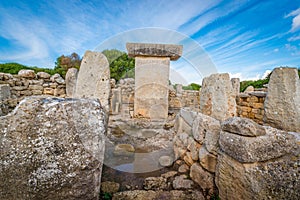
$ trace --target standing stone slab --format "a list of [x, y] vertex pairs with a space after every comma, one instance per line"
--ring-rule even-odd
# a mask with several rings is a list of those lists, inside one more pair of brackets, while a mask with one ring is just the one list
[[22, 101], [14, 111], [8, 115], [0, 118], [0, 199], [11, 200], [17, 199], [28, 200], [53, 199], [75, 200], [76, 199], [93, 199], [97, 200], [99, 196], [101, 175], [104, 151], [104, 134], [106, 130], [106, 121], [105, 114], [98, 100], [78, 99], [68, 99], [35, 97], [31, 97]]
[[114, 114], [119, 114], [121, 112], [122, 98], [122, 93], [121, 88], [115, 88], [117, 89], [112, 89], [112, 94], [111, 101], [110, 106], [111, 104], [111, 113]]
[[236, 96], [240, 93], [240, 79], [238, 78], [231, 78], [231, 82], [232, 84], [233, 90]]
[[144, 117], [153, 119], [160, 118], [167, 118], [168, 112], [168, 94], [169, 66], [170, 58], [157, 58], [153, 57], [149, 58], [140, 57], [136, 57], [135, 62], [135, 75], [136, 79], [135, 84], [135, 89], [134, 112], [134, 116], [139, 117]]
[[110, 70], [108, 61], [106, 57], [102, 53], [98, 52], [86, 51], [82, 61], [80, 69], [78, 75], [76, 86], [76, 91], [74, 96], [77, 98], [95, 98], [99, 99], [101, 104], [105, 109], [108, 113], [109, 109], [110, 85]]
[[182, 52], [182, 45], [153, 44], [133, 43], [127, 43], [126, 47], [128, 51], [128, 55], [135, 58], [135, 89], [134, 112], [134, 116], [138, 117], [154, 119], [166, 119], [168, 115], [168, 110], [169, 76], [170, 60], [177, 60], [181, 56]]
[[264, 122], [274, 127], [288, 131], [300, 132], [300, 82], [297, 69], [295, 68], [276, 68], [272, 73], [269, 83], [268, 87], [268, 91], [264, 106], [265, 106], [265, 111]]
[[67, 72], [65, 79], [66, 85], [66, 91], [67, 97], [73, 97], [76, 89], [76, 85], [78, 73], [78, 70], [75, 68], [70, 68]]
[[225, 73], [226, 74], [213, 74], [210, 76], [203, 79], [200, 98], [200, 112], [215, 118], [221, 121], [223, 121], [228, 118], [236, 115], [236, 102], [235, 97], [236, 95], [233, 89], [229, 74]]

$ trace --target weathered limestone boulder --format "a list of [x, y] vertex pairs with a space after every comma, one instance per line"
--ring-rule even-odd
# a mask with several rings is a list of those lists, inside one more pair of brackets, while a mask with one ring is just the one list
[[225, 152], [232, 157], [242, 163], [264, 161], [280, 157], [288, 153], [292, 149], [295, 142], [294, 137], [286, 132], [275, 129], [271, 127], [266, 127], [266, 135], [255, 137], [247, 137], [240, 135], [226, 132], [222, 131], [220, 134], [220, 138], [219, 142], [221, 150]]
[[215, 189], [214, 182], [214, 176], [210, 173], [204, 170], [199, 164], [200, 163], [195, 163], [191, 166], [190, 171], [190, 175], [191, 179], [197, 183], [202, 189], [205, 193], [205, 194], [212, 195], [214, 192], [214, 187]]
[[250, 163], [241, 163], [222, 152], [218, 157], [218, 161], [216, 173], [216, 184], [218, 188], [220, 199], [225, 200], [255, 199], [273, 199], [277, 200], [286, 199], [300, 199], [300, 174], [299, 169], [300, 157], [299, 144], [298, 146], [298, 152], [293, 155], [288, 155], [276, 160], [270, 160], [266, 162]]
[[232, 84], [230, 80], [229, 74], [213, 74], [210, 76], [203, 79], [200, 97], [200, 112], [210, 116], [221, 121], [223, 121], [230, 117], [236, 116], [236, 102], [235, 97], [236, 95], [233, 89]]
[[225, 131], [245, 136], [254, 137], [264, 135], [266, 134], [266, 131], [264, 127], [256, 123], [250, 119], [247, 118], [233, 117], [226, 120], [222, 123], [222, 130]]
[[254, 87], [253, 86], [249, 86], [245, 89], [244, 93], [249, 93], [254, 92]]
[[65, 84], [65, 80], [62, 78], [60, 74], [57, 73], [53, 75], [50, 77], [50, 80], [54, 83], [61, 84]]
[[30, 97], [22, 101], [14, 111], [6, 116], [0, 118], [0, 199], [10, 200], [19, 199], [29, 200], [48, 199], [98, 199], [99, 195], [101, 175], [104, 151], [104, 134], [106, 130], [106, 123], [105, 114], [98, 101], [92, 100], [88, 100], [35, 97]]
[[202, 146], [199, 151], [199, 158], [200, 164], [203, 168], [212, 173], [216, 173], [215, 172], [217, 161], [217, 156], [213, 154], [208, 152], [206, 148], [203, 146]]
[[110, 85], [110, 70], [108, 61], [104, 54], [98, 52], [86, 51], [82, 60], [80, 69], [78, 75], [76, 86], [76, 91], [74, 96], [80, 98], [95, 98], [99, 99], [102, 106], [108, 113], [109, 109]]
[[[231, 133], [225, 132], [223, 125], [223, 130], [220, 135], [220, 150], [218, 156], [218, 163], [216, 169], [216, 184], [219, 190], [220, 199], [299, 199], [300, 195], [300, 174], [299, 170], [300, 156], [300, 133], [285, 132], [271, 127], [264, 127], [266, 132], [263, 136], [254, 132], [261, 129], [252, 129], [253, 133], [251, 137], [246, 134], [236, 133], [238, 129], [234, 128]], [[246, 130], [247, 130], [249, 123], [244, 124]], [[231, 123], [236, 126], [236, 119]], [[241, 132], [243, 124], [239, 124]], [[225, 127], [228, 132], [230, 126]], [[230, 123], [229, 119], [226, 123]]]
[[38, 78], [43, 79], [48, 79], [52, 76], [51, 75], [45, 72], [38, 72], [37, 75]]
[[179, 175], [181, 176], [176, 176], [172, 184], [174, 189], [192, 189], [194, 184], [195, 183], [191, 180], [186, 178], [188, 177], [185, 175]]
[[78, 73], [78, 70], [75, 68], [72, 68], [68, 69], [65, 79], [66, 85], [66, 95], [69, 97], [73, 97], [76, 89], [76, 85]]
[[195, 140], [201, 144], [204, 144], [207, 150], [211, 153], [216, 155], [218, 151], [218, 143], [221, 126], [219, 121], [209, 116], [199, 113], [198, 114], [196, 118], [193, 123], [193, 136]]
[[295, 68], [277, 68], [272, 71], [269, 83], [267, 96], [265, 102], [265, 109], [264, 122], [274, 127], [288, 131], [300, 132], [300, 82], [297, 69]]
[[173, 163], [173, 158], [170, 156], [161, 156], [158, 161], [159, 161], [159, 164], [164, 167], [168, 167], [172, 165]]
[[24, 78], [33, 78], [31, 79], [35, 78], [36, 75], [34, 71], [32, 70], [27, 70], [23, 69], [19, 71], [18, 74], [20, 76]]
[[0, 84], [0, 101], [2, 101], [6, 99], [9, 99], [11, 96], [10, 86], [7, 84]]
[[143, 185], [144, 185], [144, 189], [147, 190], [164, 190], [168, 188], [167, 179], [163, 177], [149, 177], [145, 178]]

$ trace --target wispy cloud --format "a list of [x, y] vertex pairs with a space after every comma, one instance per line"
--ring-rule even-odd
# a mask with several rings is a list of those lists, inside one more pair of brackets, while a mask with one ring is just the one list
[[[242, 0], [240, 1], [231, 1], [227, 3], [226, 3], [222, 6], [215, 7], [212, 9], [199, 15], [198, 16], [197, 18], [190, 21], [181, 27], [180, 28], [183, 32], [189, 35], [192, 35], [198, 32], [203, 28], [208, 25], [214, 22], [220, 18], [224, 17], [239, 9], [241, 7], [246, 3], [247, 3], [247, 0]], [[221, 4], [221, 1], [217, 2]]]
[[1, 28], [0, 35], [4, 38], [11, 41], [18, 46], [23, 50], [19, 51], [14, 50], [11, 52], [6, 53], [2, 52], [0, 58], [2, 60], [17, 60], [24, 61], [30, 59], [43, 59], [49, 56], [47, 44], [43, 40], [39, 35], [39, 33], [31, 31], [35, 27], [39, 27], [43, 26], [37, 21], [30, 21], [30, 23], [26, 23], [25, 21], [21, 21], [11, 15], [5, 14], [4, 20], [0, 20], [0, 26], [6, 28]]
[[298, 31], [300, 28], [300, 8], [297, 8], [299, 9], [293, 11], [286, 16], [286, 18], [291, 17], [293, 17], [291, 30], [289, 31], [293, 32]]
[[289, 38], [288, 39], [289, 42], [297, 41], [300, 40], [300, 35], [296, 35], [298, 36], [293, 36]]

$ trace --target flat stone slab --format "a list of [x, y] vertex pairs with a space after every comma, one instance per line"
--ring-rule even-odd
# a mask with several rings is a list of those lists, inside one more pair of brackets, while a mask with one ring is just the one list
[[148, 57], [169, 57], [171, 61], [172, 60], [178, 60], [182, 55], [182, 51], [183, 47], [182, 45], [166, 44], [161, 44], [141, 43], [127, 43], [126, 46], [128, 53], [129, 57], [143, 56]]
[[249, 163], [265, 161], [281, 157], [292, 152], [293, 148], [297, 146], [297, 142], [295, 138], [292, 134], [287, 134], [287, 132], [281, 131], [277, 129], [271, 127], [265, 126], [266, 134], [261, 136], [255, 137], [247, 137], [235, 134], [222, 131], [220, 134], [219, 144], [222, 151], [223, 152], [242, 163]]

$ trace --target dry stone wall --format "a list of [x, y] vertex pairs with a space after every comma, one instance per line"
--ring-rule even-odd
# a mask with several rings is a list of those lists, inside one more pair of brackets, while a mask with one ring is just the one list
[[262, 126], [250, 119], [237, 117], [228, 118], [221, 125], [219, 121], [211, 117], [191, 110], [192, 109], [182, 108], [177, 116], [174, 127], [176, 134], [174, 140], [174, 154], [178, 160], [174, 163], [181, 163], [178, 170], [180, 173], [185, 172], [189, 172], [191, 179], [200, 186], [205, 196], [211, 196], [218, 191], [220, 199], [238, 199], [299, 199], [300, 189], [300, 133], [292, 132], [287, 132], [267, 126]]
[[251, 119], [257, 123], [262, 124], [263, 124], [264, 109], [264, 105], [266, 94], [266, 92], [252, 92], [248, 93], [239, 93], [239, 94], [236, 99], [237, 105], [237, 116]]
[[220, 122], [212, 117], [196, 112], [191, 109], [187, 108], [182, 108], [176, 117], [175, 124], [174, 128], [176, 133], [174, 140], [174, 152], [175, 156], [178, 160], [182, 160], [183, 162], [179, 168], [179, 172], [183, 170], [188, 171], [192, 180], [200, 186], [206, 196], [211, 196], [217, 191], [214, 180], [217, 161], [218, 149], [218, 140], [221, 128]]
[[[64, 79], [58, 74], [55, 74], [51, 77], [50, 74], [43, 72], [38, 72], [36, 75], [33, 70], [20, 70], [18, 75], [13, 75], [4, 73], [0, 73], [1, 97], [0, 101], [2, 114], [6, 114], [14, 108], [20, 101], [26, 97], [30, 96], [43, 95], [48, 95], [60, 97], [66, 97], [66, 87]], [[9, 89], [11, 95], [7, 95]]]
[[[112, 95], [110, 99], [111, 108], [110, 111], [111, 114], [116, 115], [120, 114], [123, 117], [128, 118], [133, 117], [134, 105], [134, 94], [135, 80], [132, 78], [125, 78], [127, 79], [122, 79], [116, 84], [112, 84]], [[182, 90], [178, 93], [171, 85], [169, 88], [169, 95], [168, 99], [169, 103], [169, 112], [177, 114], [181, 108], [186, 107], [192, 108], [195, 111], [199, 111], [200, 95], [200, 91], [186, 90]]]

